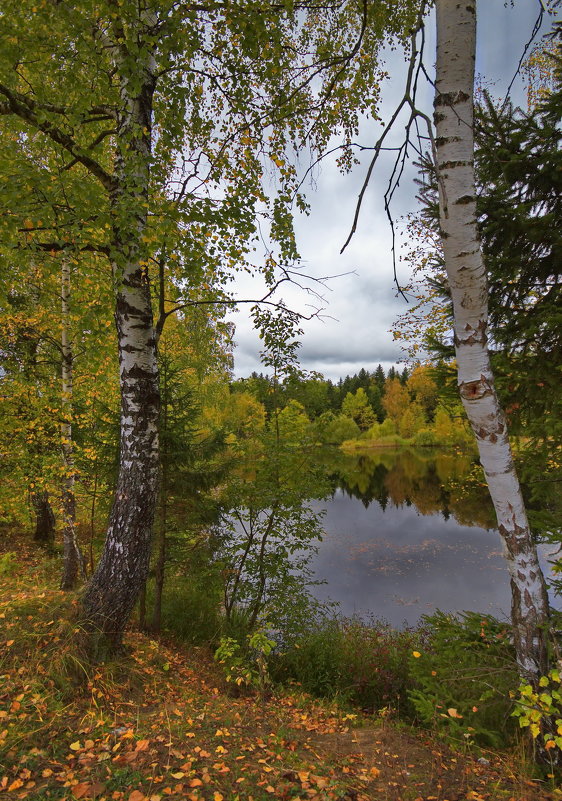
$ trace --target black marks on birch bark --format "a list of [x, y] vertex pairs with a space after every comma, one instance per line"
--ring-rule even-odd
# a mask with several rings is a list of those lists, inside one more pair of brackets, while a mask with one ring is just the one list
[[434, 108], [437, 108], [441, 106], [446, 106], [451, 107], [460, 103], [464, 103], [470, 101], [470, 96], [465, 92], [460, 90], [455, 92], [446, 92], [437, 94], [434, 100]]
[[[466, 334], [461, 337], [455, 330], [454, 336], [454, 344], [456, 348], [466, 345], [478, 345], [482, 347], [487, 347], [487, 324], [485, 320], [481, 320], [475, 330], [470, 325], [465, 326], [465, 330]], [[461, 301], [461, 306], [468, 305], [462, 302]], [[467, 333], [471, 331], [473, 332], [471, 334]]]
[[473, 167], [475, 161], [471, 160], [451, 160], [440, 163], [438, 166], [440, 170], [453, 169], [459, 167]]
[[456, 136], [450, 136], [448, 137], [437, 137], [435, 140], [435, 144], [438, 149], [448, 144], [453, 143], [461, 142], [461, 138]]

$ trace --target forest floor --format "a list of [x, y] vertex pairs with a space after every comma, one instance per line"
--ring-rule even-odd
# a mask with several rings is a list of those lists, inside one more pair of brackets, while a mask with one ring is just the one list
[[562, 799], [562, 792], [548, 782], [530, 779], [520, 758], [507, 752], [479, 754], [456, 752], [427, 734], [388, 719], [349, 712], [315, 700], [295, 690], [277, 689], [266, 697], [251, 693], [234, 696], [208, 649], [190, 647], [165, 639], [155, 640], [132, 630], [127, 636], [128, 654], [109, 663], [92, 666], [80, 658], [74, 644], [77, 632], [72, 623], [72, 608], [78, 600], [55, 589], [57, 563], [31, 546], [9, 540], [0, 550], [17, 552], [1, 562], [0, 597], [0, 796], [12, 799], [90, 799], [122, 801], [260, 801], [267, 799], [366, 801], [467, 801]]

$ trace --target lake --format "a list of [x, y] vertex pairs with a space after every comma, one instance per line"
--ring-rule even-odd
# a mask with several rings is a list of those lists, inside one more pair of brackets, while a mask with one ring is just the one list
[[[423, 613], [471, 610], [508, 618], [510, 610], [510, 585], [499, 534], [494, 527], [494, 513], [474, 457], [462, 453], [406, 450], [373, 450], [365, 453], [324, 457], [333, 487], [333, 497], [311, 503], [315, 510], [324, 509], [324, 538], [312, 563], [316, 578], [327, 582], [314, 589], [314, 595], [321, 600], [330, 599], [338, 602], [341, 614], [382, 617], [394, 626], [414, 625]], [[544, 568], [553, 546], [541, 546], [540, 553]]]

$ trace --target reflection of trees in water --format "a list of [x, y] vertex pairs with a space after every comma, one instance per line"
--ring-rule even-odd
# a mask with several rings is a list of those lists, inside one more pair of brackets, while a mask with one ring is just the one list
[[346, 455], [345, 459], [337, 462], [337, 470], [334, 474], [335, 480], [335, 487], [339, 487], [349, 496], [360, 500], [367, 509], [374, 500], [378, 502], [384, 510], [387, 506], [389, 494], [385, 482], [388, 471], [388, 467], [381, 462], [377, 462], [364, 455], [359, 455], [355, 457], [350, 457]]
[[466, 476], [473, 466], [473, 462], [469, 455], [446, 452], [438, 452], [435, 456], [434, 464], [437, 475], [441, 483], [445, 484], [452, 479], [461, 479]]
[[332, 465], [332, 486], [340, 486], [346, 494], [361, 500], [366, 508], [374, 501], [378, 502], [384, 510], [389, 501], [396, 507], [414, 505], [422, 515], [441, 513], [447, 520], [451, 515], [462, 525], [494, 528], [495, 520], [487, 493], [472, 472], [474, 466], [470, 455], [445, 452], [382, 449], [356, 454], [348, 454], [336, 458]]

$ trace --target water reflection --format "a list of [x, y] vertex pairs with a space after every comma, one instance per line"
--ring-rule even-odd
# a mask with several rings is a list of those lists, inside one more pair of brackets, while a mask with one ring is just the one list
[[394, 508], [413, 505], [423, 516], [440, 512], [446, 520], [452, 515], [460, 525], [493, 528], [495, 520], [492, 504], [484, 487], [475, 457], [463, 453], [381, 449], [363, 453], [350, 455], [342, 454], [333, 465], [333, 476], [336, 486], [342, 489], [351, 497], [357, 498], [367, 508], [376, 501], [384, 511], [389, 505]]
[[494, 527], [493, 509], [472, 458], [466, 454], [381, 450], [365, 453], [325, 458], [333, 489], [333, 496], [326, 501], [314, 501], [315, 509], [325, 509], [324, 527], [326, 535], [313, 564], [316, 575], [328, 582], [314, 592], [319, 597], [337, 600], [343, 614], [370, 614], [384, 618], [394, 625], [415, 624], [421, 614], [439, 609], [446, 611], [474, 610], [508, 617], [510, 607], [510, 587], [499, 536]]

